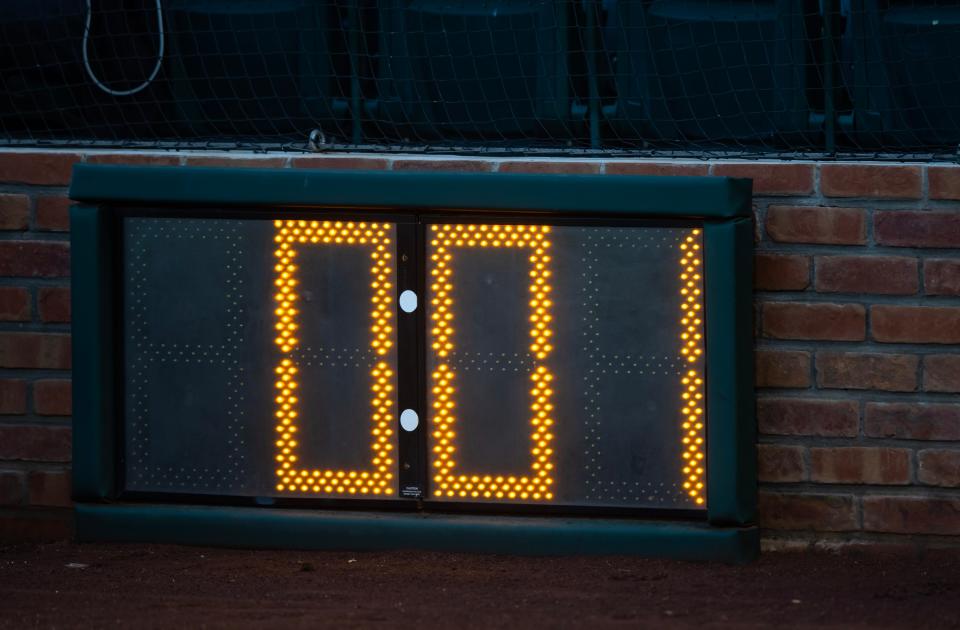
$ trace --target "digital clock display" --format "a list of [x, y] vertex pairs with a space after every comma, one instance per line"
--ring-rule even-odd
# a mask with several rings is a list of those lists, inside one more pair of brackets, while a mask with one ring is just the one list
[[285, 215], [280, 208], [265, 218], [167, 218], [129, 213], [120, 220], [122, 271], [122, 484], [127, 492], [237, 497], [375, 500], [704, 510], [706, 506], [706, 394], [703, 244], [700, 224], [688, 221], [609, 225], [403, 217], [359, 219], [331, 211]]

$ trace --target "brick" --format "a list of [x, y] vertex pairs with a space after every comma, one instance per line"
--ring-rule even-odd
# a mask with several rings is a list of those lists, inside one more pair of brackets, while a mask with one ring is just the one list
[[31, 317], [31, 309], [29, 292], [26, 288], [20, 287], [0, 287], [0, 321], [29, 321]]
[[32, 506], [55, 507], [68, 507], [72, 506], [71, 495], [71, 475], [69, 471], [48, 472], [44, 471], [31, 471], [28, 476], [28, 503]]
[[762, 240], [762, 221], [759, 208], [757, 204], [753, 202], [751, 210], [751, 216], [754, 240], [755, 245], [759, 244]]
[[852, 400], [785, 398], [759, 398], [756, 407], [759, 431], [763, 434], [772, 435], [793, 435], [835, 437], [854, 437], [858, 434], [859, 424], [859, 402]]
[[863, 512], [863, 528], [868, 531], [905, 534], [954, 535], [960, 534], [960, 498], [919, 497], [897, 496], [882, 496], [870, 495], [863, 498], [862, 506]]
[[53, 416], [69, 416], [72, 412], [71, 380], [52, 379], [50, 380], [39, 380], [34, 383], [33, 391], [34, 395], [34, 410], [38, 415]]
[[884, 403], [872, 402], [866, 404], [864, 423], [865, 434], [870, 437], [918, 440], [936, 440], [941, 441], [960, 440], [960, 404], [902, 403]]
[[92, 164], [128, 165], [145, 166], [178, 166], [181, 162], [181, 156], [176, 154], [155, 154], [138, 152], [136, 153], [110, 154], [88, 154], [85, 159], [85, 163]]
[[919, 364], [919, 357], [911, 355], [872, 353], [843, 353], [821, 352], [816, 355], [816, 380], [818, 387], [828, 389], [847, 389], [909, 392], [917, 389], [917, 371]]
[[0, 459], [34, 461], [59, 462], [69, 462], [71, 458], [71, 429], [67, 427], [43, 425], [37, 426], [0, 425]]
[[913, 295], [919, 291], [918, 263], [917, 258], [881, 256], [816, 256], [815, 261], [815, 287], [818, 292], [851, 293], [866, 293], [896, 295]]
[[960, 448], [956, 449], [925, 449], [918, 452], [918, 480], [924, 484], [943, 487], [960, 487]]
[[399, 159], [392, 162], [392, 169], [396, 171], [441, 172], [491, 172], [493, 168], [493, 163], [481, 160], [431, 160]]
[[874, 216], [874, 238], [878, 244], [890, 246], [929, 248], [960, 248], [960, 213], [920, 211], [877, 211]]
[[758, 301], [754, 301], [752, 312], [753, 328], [753, 335], [755, 339], [759, 339], [762, 335], [761, 325], [762, 315], [762, 303]]
[[22, 473], [18, 471], [0, 471], [0, 506], [13, 506], [22, 504], [25, 496], [25, 488], [24, 477]]
[[761, 527], [784, 530], [851, 531], [858, 529], [856, 509], [853, 496], [849, 495], [817, 494], [785, 494], [763, 491], [759, 495], [759, 519]]
[[928, 194], [931, 199], [942, 200], [960, 200], [960, 168], [952, 166], [930, 166], [927, 168], [928, 180]]
[[955, 344], [960, 343], [960, 307], [931, 307], [876, 305], [871, 308], [871, 331], [873, 339], [880, 342], [895, 343], [924, 343]]
[[754, 288], [758, 290], [787, 291], [803, 291], [809, 286], [810, 268], [810, 260], [808, 256], [759, 253], [754, 258]]
[[767, 208], [766, 221], [766, 230], [772, 239], [778, 242], [795, 243], [856, 245], [866, 243], [866, 211], [861, 208], [792, 206], [780, 205], [772, 205]]
[[619, 161], [607, 161], [604, 165], [605, 174], [620, 175], [678, 176], [706, 176], [709, 172], [709, 164], [697, 164], [666, 162], [641, 162]]
[[186, 166], [215, 167], [244, 168], [282, 168], [285, 166], [287, 157], [272, 157], [250, 158], [211, 156], [191, 156], [186, 158]]
[[0, 181], [7, 183], [16, 183], [57, 186], [67, 185], [70, 180], [73, 164], [81, 161], [80, 155], [60, 152], [42, 153], [5, 152], [0, 154]]
[[71, 369], [71, 343], [69, 334], [49, 333], [22, 333], [0, 332], [0, 368], [55, 369]]
[[306, 168], [336, 170], [383, 170], [387, 168], [389, 163], [385, 158], [359, 157], [308, 156], [291, 159], [291, 166], [295, 168]]
[[861, 341], [865, 339], [866, 321], [866, 310], [861, 304], [807, 303], [793, 302], [770, 302], [764, 304], [762, 310], [762, 329], [765, 336], [780, 339]]
[[861, 164], [823, 164], [820, 168], [821, 191], [825, 196], [834, 197], [882, 198], [887, 199], [919, 199], [922, 195], [922, 178], [920, 166], [900, 166]]
[[62, 323], [71, 321], [71, 297], [70, 288], [66, 287], [41, 287], [38, 292], [38, 307], [41, 320], [46, 323]]
[[521, 161], [505, 161], [499, 164], [499, 172], [510, 173], [555, 174], [596, 174], [600, 172], [600, 162], [552, 161]]
[[44, 231], [55, 231], [64, 232], [69, 231], [69, 209], [72, 202], [68, 198], [60, 196], [42, 196], [37, 199], [36, 216], [36, 229]]
[[924, 264], [924, 292], [929, 295], [960, 296], [960, 260], [942, 259], [925, 259]]
[[26, 413], [26, 382], [18, 379], [0, 379], [0, 414], [5, 415], [21, 415]]
[[955, 393], [960, 392], [960, 354], [944, 354], [940, 355], [926, 355], [923, 359], [923, 391]]
[[0, 276], [17, 277], [64, 277], [69, 276], [70, 269], [69, 244], [65, 242], [33, 241], [1, 241], [0, 246]]
[[831, 448], [810, 448], [811, 471], [810, 476], [812, 481], [823, 483], [871, 484], [886, 485], [907, 485], [910, 481], [910, 451], [906, 449], [892, 448], [857, 447], [835, 447]]
[[0, 194], [0, 230], [16, 230], [20, 231], [28, 229], [29, 225], [29, 214], [30, 208], [29, 199], [26, 195], [18, 194]]
[[807, 474], [803, 456], [804, 448], [800, 446], [769, 444], [760, 444], [757, 446], [758, 452], [758, 470], [759, 480], [764, 482], [787, 483], [805, 481]]
[[811, 384], [811, 356], [809, 352], [801, 351], [789, 351], [769, 349], [758, 349], [755, 353], [755, 386], [763, 388], [808, 388]]
[[753, 196], [774, 195], [807, 195], [812, 193], [814, 188], [814, 166], [811, 164], [750, 162], [746, 163], [721, 163], [714, 163], [712, 174], [716, 176], [722, 176], [753, 179]]
[[51, 542], [67, 540], [73, 538], [73, 520], [72, 513], [66, 509], [53, 514], [20, 513], [13, 515], [6, 515], [0, 516], [0, 542]]

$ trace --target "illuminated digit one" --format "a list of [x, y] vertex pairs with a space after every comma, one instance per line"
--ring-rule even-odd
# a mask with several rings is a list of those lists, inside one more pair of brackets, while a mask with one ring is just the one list
[[683, 459], [684, 489], [697, 505], [705, 504], [705, 477], [704, 428], [705, 424], [703, 403], [704, 393], [703, 356], [702, 252], [700, 240], [701, 229], [694, 229], [680, 245], [681, 285], [681, 353], [686, 363], [681, 382], [683, 424]]
[[[432, 225], [430, 273], [432, 296], [431, 332], [432, 348], [439, 362], [432, 374], [433, 411], [431, 425], [434, 444], [431, 455], [435, 497], [480, 498], [494, 500], [553, 500], [552, 455], [553, 425], [552, 382], [554, 377], [542, 363], [552, 352], [550, 264], [548, 226], [496, 225]], [[530, 404], [531, 450], [530, 474], [525, 475], [458, 474], [456, 462], [456, 433], [455, 372], [446, 360], [453, 349], [454, 321], [452, 262], [454, 248], [525, 248], [530, 250], [529, 292], [530, 352], [537, 358], [537, 366], [531, 375]]]
[[[275, 243], [276, 331], [275, 344], [284, 355], [275, 370], [276, 433], [278, 491], [360, 495], [390, 493], [393, 440], [393, 405], [394, 374], [386, 360], [392, 346], [393, 294], [391, 281], [390, 225], [380, 223], [287, 220], [273, 222], [276, 228]], [[297, 249], [303, 246], [329, 245], [366, 246], [371, 248], [371, 348], [378, 359], [371, 371], [372, 412], [371, 417], [371, 467], [366, 470], [307, 469], [298, 464], [296, 433], [298, 429], [298, 369], [292, 354], [298, 345], [297, 330]]]

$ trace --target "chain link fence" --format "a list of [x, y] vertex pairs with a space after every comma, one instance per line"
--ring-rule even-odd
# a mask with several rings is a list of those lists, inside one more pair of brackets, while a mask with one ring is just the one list
[[0, 5], [0, 143], [10, 146], [72, 146], [462, 152], [653, 156], [824, 157], [955, 159], [960, 138], [960, 0], [275, 0], [4, 0]]

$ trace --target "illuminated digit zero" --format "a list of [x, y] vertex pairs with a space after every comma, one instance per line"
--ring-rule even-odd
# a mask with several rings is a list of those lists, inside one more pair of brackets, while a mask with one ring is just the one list
[[[394, 317], [391, 276], [390, 224], [355, 222], [287, 220], [273, 222], [276, 229], [275, 271], [276, 331], [275, 343], [284, 355], [275, 370], [276, 406], [277, 490], [333, 494], [390, 494], [392, 456], [394, 374], [385, 359], [393, 345], [391, 334]], [[372, 413], [372, 466], [369, 470], [353, 471], [302, 468], [297, 465], [298, 369], [292, 355], [298, 345], [297, 330], [297, 245], [330, 245], [371, 246], [372, 332], [371, 348], [378, 359], [371, 371]]]
[[[497, 225], [460, 225], [432, 225], [431, 286], [431, 330], [432, 348], [440, 362], [432, 372], [433, 411], [431, 425], [434, 444], [431, 455], [435, 496], [511, 500], [553, 500], [552, 455], [553, 426], [552, 383], [554, 377], [542, 362], [552, 353], [552, 342], [549, 255], [548, 226]], [[529, 476], [456, 474], [456, 432], [455, 373], [446, 359], [453, 349], [452, 250], [461, 247], [530, 248], [530, 278], [530, 352], [537, 358], [537, 366], [531, 375], [531, 470]]]
[[683, 487], [697, 505], [703, 505], [705, 501], [704, 476], [705, 472], [705, 455], [703, 449], [704, 414], [703, 333], [702, 277], [703, 273], [700, 238], [701, 230], [694, 229], [679, 246], [681, 251], [681, 323], [683, 328], [681, 353], [688, 366], [681, 380], [683, 424], [683, 468], [684, 480]]

